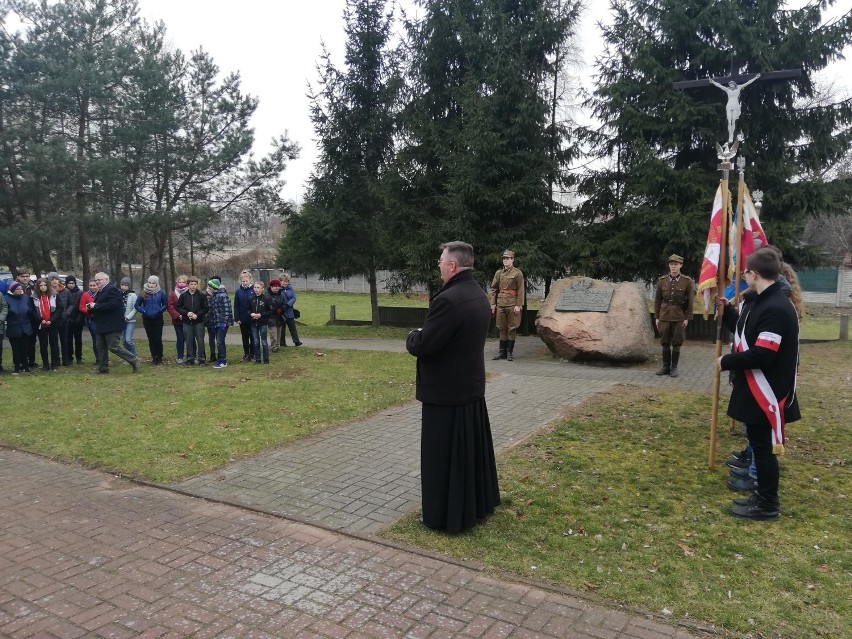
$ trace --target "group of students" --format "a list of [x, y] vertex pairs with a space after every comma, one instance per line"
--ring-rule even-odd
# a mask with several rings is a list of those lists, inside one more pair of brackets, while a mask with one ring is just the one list
[[[209, 341], [210, 361], [215, 361], [214, 369], [227, 367], [227, 351], [225, 340], [228, 328], [236, 323], [241, 329], [244, 362], [269, 363], [269, 354], [287, 345], [285, 327], [289, 329], [294, 346], [301, 346], [295, 322], [299, 312], [295, 309], [296, 295], [286, 276], [271, 280], [268, 291], [263, 281], [253, 282], [250, 271], [244, 270], [232, 304], [220, 276], [211, 277], [204, 288], [198, 277], [182, 275], [177, 278], [174, 290], [167, 295], [161, 290], [158, 276], [150, 276], [138, 295], [132, 288], [130, 277], [119, 281], [124, 310], [124, 330], [121, 337], [126, 350], [136, 358], [137, 353], [133, 337], [139, 315], [148, 339], [153, 365], [163, 364], [163, 333], [165, 312], [171, 318], [176, 338], [177, 364], [204, 365], [208, 361], [205, 342], [205, 332]], [[62, 279], [55, 272], [32, 283], [29, 271], [20, 270], [15, 280], [0, 283], [0, 372], [2, 372], [3, 336], [8, 337], [12, 350], [15, 375], [36, 369], [36, 342], [40, 345], [42, 370], [48, 371], [82, 362], [82, 331], [85, 326], [90, 331], [96, 363], [100, 360], [97, 343], [95, 320], [88, 305], [96, 300], [99, 288], [96, 280], [89, 281], [88, 290], [79, 289], [74, 275]]]

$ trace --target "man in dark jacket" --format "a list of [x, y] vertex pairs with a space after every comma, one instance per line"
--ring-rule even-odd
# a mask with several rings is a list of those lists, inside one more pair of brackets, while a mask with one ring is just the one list
[[109, 352], [112, 352], [132, 366], [134, 372], [139, 372], [139, 359], [122, 347], [121, 336], [125, 328], [124, 307], [121, 291], [109, 281], [107, 273], [100, 272], [95, 275], [98, 290], [93, 302], [87, 303], [87, 308], [92, 314], [96, 325], [98, 361], [98, 366], [95, 370], [99, 373], [109, 373]]
[[199, 279], [193, 275], [188, 278], [188, 289], [178, 299], [175, 308], [182, 318], [182, 327], [187, 348], [187, 365], [204, 365], [206, 361], [205, 342], [206, 320], [208, 312], [208, 301], [206, 292], [198, 291]]
[[725, 306], [723, 320], [734, 336], [734, 352], [719, 358], [717, 365], [721, 371], [730, 370], [735, 371], [728, 413], [730, 417], [745, 423], [749, 442], [752, 447], [757, 474], [757, 488], [750, 498], [736, 500], [731, 512], [736, 516], [760, 520], [778, 519], [780, 513], [778, 454], [784, 453], [785, 423], [801, 419], [796, 396], [796, 374], [798, 359], [799, 335], [798, 319], [795, 308], [777, 280], [781, 272], [781, 262], [774, 250], [763, 248], [750, 255], [746, 262], [745, 280], [753, 290], [744, 296], [744, 304], [739, 312], [731, 306]]
[[441, 245], [442, 254], [438, 264], [444, 284], [432, 299], [423, 327], [409, 334], [406, 345], [409, 353], [417, 357], [416, 398], [422, 402], [421, 476], [424, 526], [454, 533], [474, 526], [479, 520], [492, 513], [500, 501], [490, 425], [484, 396], [485, 390], [484, 347], [491, 316], [488, 298], [473, 276], [474, 255], [472, 245], [458, 241]]

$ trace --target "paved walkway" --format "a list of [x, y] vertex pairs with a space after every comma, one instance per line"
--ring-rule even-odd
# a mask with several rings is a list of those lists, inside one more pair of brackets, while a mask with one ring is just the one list
[[[426, 637], [650, 639], [656, 637], [693, 637], [687, 631], [638, 615], [594, 605], [569, 593], [491, 578], [473, 567], [391, 545], [362, 535], [419, 506], [419, 405], [412, 403], [363, 421], [345, 425], [173, 487], [191, 495], [135, 484], [100, 473], [9, 450], [0, 451], [0, 637], [297, 637], [301, 638]], [[519, 340], [516, 362], [489, 362], [488, 404], [497, 447], [502, 449], [552, 420], [563, 409], [601, 390], [626, 382], [662, 387], [710, 388], [713, 352], [711, 346], [692, 346], [685, 351], [680, 379], [654, 377], [652, 365], [622, 368], [575, 365], [551, 359], [537, 338]], [[307, 339], [305, 348], [378, 348], [384, 343]], [[283, 519], [237, 507], [246, 506], [289, 517]], [[229, 503], [217, 503], [191, 496], [210, 496]]]
[[[365, 533], [375, 532], [402, 516], [420, 508], [420, 403], [413, 402], [381, 412], [370, 418], [335, 428], [174, 485], [177, 490], [343, 531]], [[552, 358], [539, 338], [518, 339], [515, 362], [488, 360], [487, 402], [496, 450], [505, 449], [554, 420], [565, 407], [576, 405], [591, 396], [620, 383], [710, 390], [713, 350], [711, 346], [693, 346], [684, 350], [680, 378], [654, 376], [654, 364], [638, 367], [613, 367], [573, 364]], [[349, 340], [305, 340], [305, 348], [364, 348], [405, 350], [398, 342], [376, 342]]]

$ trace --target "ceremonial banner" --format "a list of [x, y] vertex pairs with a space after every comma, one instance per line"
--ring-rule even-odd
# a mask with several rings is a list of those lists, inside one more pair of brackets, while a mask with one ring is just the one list
[[[706, 319], [714, 304], [714, 293], [717, 286], [717, 280], [719, 273], [719, 259], [721, 251], [721, 241], [725, 238], [726, 212], [722, 196], [721, 185], [717, 190], [713, 204], [707, 242], [698, 283], [698, 293], [702, 294], [704, 302], [703, 314]], [[725, 285], [730, 284], [730, 275], [734, 270], [728, 269]]]

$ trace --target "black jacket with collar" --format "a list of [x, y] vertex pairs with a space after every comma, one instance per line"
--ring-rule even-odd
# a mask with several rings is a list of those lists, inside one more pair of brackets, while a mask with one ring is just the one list
[[[744, 370], [760, 369], [764, 374], [779, 403], [786, 397], [784, 404], [785, 422], [793, 422], [801, 418], [795, 391], [799, 346], [799, 323], [795, 308], [780, 284], [776, 281], [761, 293], [749, 292], [744, 297], [744, 303], [740, 312], [730, 305], [726, 305], [722, 321], [732, 333], [739, 331], [743, 332], [749, 350], [722, 356], [722, 370], [734, 370], [733, 386], [728, 411], [728, 416], [745, 423], [770, 425], [768, 419], [752, 394], [745, 377]], [[762, 334], [772, 340], [781, 339], [777, 350], [756, 344]]]
[[484, 291], [474, 278], [472, 269], [459, 272], [441, 288], [432, 299], [422, 328], [409, 334], [406, 343], [408, 352], [417, 357], [416, 388], [416, 398], [422, 402], [440, 405], [460, 405], [484, 397], [485, 385], [484, 347], [491, 318], [490, 304]]
[[120, 333], [125, 329], [124, 306], [120, 289], [111, 283], [107, 283], [95, 295], [95, 305], [93, 311], [93, 320], [95, 321], [96, 331], [99, 334]]

